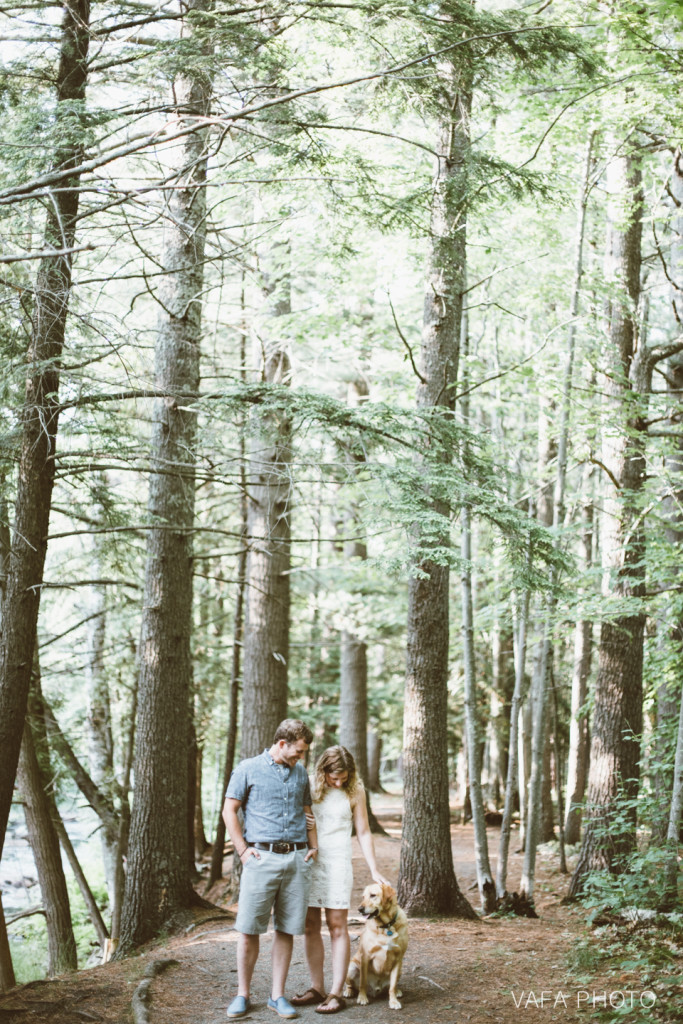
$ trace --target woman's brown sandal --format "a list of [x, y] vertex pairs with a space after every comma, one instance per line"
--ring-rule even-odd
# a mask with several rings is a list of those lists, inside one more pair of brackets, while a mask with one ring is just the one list
[[303, 993], [293, 996], [290, 1000], [291, 1003], [296, 1006], [307, 1006], [316, 1005], [325, 1002], [325, 996], [314, 988], [310, 988]]
[[338, 1012], [346, 1008], [346, 1000], [341, 996], [333, 994], [329, 994], [322, 1003], [316, 1007], [315, 1012], [323, 1014], [329, 1014]]

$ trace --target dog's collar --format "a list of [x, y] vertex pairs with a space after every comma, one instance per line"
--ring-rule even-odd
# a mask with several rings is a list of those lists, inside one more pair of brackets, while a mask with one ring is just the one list
[[380, 920], [380, 927], [386, 931], [388, 935], [393, 935], [392, 927], [395, 923], [397, 919], [398, 915], [398, 910], [397, 910], [390, 922], [385, 923]]

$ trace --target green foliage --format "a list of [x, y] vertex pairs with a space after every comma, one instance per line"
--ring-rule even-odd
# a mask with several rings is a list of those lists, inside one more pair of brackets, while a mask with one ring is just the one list
[[[15, 922], [8, 929], [10, 947], [17, 983], [21, 985], [45, 977], [47, 962], [47, 931], [44, 915], [34, 915]], [[67, 873], [67, 886], [71, 908], [72, 923], [77, 949], [79, 969], [85, 967], [87, 960], [99, 947], [94, 930], [77, 884], [71, 875]], [[91, 883], [93, 894], [101, 910], [107, 906], [107, 898], [101, 869], [94, 865], [91, 870], [100, 881], [96, 884]]]
[[[627, 909], [657, 910], [661, 905], [665, 894], [666, 864], [670, 856], [666, 848], [651, 846], [642, 851], [638, 850], [632, 854], [624, 868], [617, 874], [606, 872], [593, 872], [587, 877], [585, 895], [586, 901], [592, 908], [588, 918], [589, 922], [608, 911], [614, 913]], [[680, 904], [683, 908], [683, 891]]]

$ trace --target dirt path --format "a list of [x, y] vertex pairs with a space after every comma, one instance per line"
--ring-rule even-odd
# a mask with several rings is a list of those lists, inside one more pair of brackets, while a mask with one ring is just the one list
[[[386, 999], [362, 1008], [351, 1002], [342, 1018], [349, 1022], [379, 1024], [391, 1017], [409, 1024], [468, 1022], [475, 1024], [519, 1024], [520, 1020], [569, 1021], [587, 1018], [577, 1005], [588, 1000], [580, 996], [581, 988], [567, 973], [567, 953], [585, 929], [580, 912], [559, 905], [567, 883], [550, 862], [540, 858], [536, 901], [541, 919], [488, 919], [475, 922], [411, 919], [410, 940], [402, 978], [403, 1010], [390, 1012]], [[236, 932], [222, 921], [199, 921], [183, 936], [158, 944], [124, 963], [95, 968], [56, 982], [34, 984], [0, 999], [0, 1024], [75, 1024], [88, 1021], [127, 1024], [133, 1020], [130, 1005], [133, 993], [150, 960], [172, 958], [178, 962], [151, 982], [151, 1024], [215, 1024], [226, 1021], [225, 1010], [236, 986], [235, 948]], [[453, 826], [453, 849], [459, 883], [474, 905], [478, 905], [477, 893], [469, 888], [475, 881], [472, 826]], [[247, 1020], [274, 1023], [276, 1015], [268, 1009], [270, 936], [264, 937], [253, 988], [254, 1009]], [[398, 877], [399, 838], [381, 838], [376, 841], [380, 870], [390, 878]], [[305, 990], [308, 982], [301, 939], [296, 940], [287, 993]], [[377, 811], [390, 833], [398, 837], [401, 822], [393, 814], [398, 801], [378, 801]], [[369, 878], [354, 839], [355, 901]], [[511, 854], [510, 887], [517, 888], [521, 871], [521, 855]], [[319, 1024], [322, 1017], [309, 1007], [301, 1012], [302, 1024]], [[491, 854], [497, 849], [498, 829], [489, 830]], [[360, 933], [362, 922], [351, 924], [352, 936]]]

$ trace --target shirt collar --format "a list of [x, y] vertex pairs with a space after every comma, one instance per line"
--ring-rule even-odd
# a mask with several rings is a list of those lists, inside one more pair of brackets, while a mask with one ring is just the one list
[[282, 768], [284, 769], [291, 770], [290, 766], [286, 764], [281, 764], [275, 761], [270, 752], [269, 748], [267, 748], [263, 751], [263, 755], [265, 758], [267, 763], [278, 768]]

